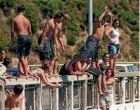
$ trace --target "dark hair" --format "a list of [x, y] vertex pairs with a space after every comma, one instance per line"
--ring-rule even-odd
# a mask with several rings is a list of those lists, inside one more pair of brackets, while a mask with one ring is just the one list
[[97, 51], [99, 49], [102, 49], [102, 45], [98, 45], [97, 47]]
[[107, 73], [110, 69], [111, 71], [111, 77], [115, 77], [114, 76], [113, 70], [109, 67], [108, 67], [105, 72], [106, 76], [107, 74]]
[[14, 92], [16, 95], [20, 95], [21, 94], [23, 90], [23, 86], [20, 84], [18, 84], [14, 86]]
[[54, 19], [60, 18], [58, 19], [60, 19], [64, 17], [64, 14], [62, 12], [58, 12], [54, 17]]
[[48, 64], [43, 64], [45, 65], [41, 68], [44, 69], [49, 69], [49, 68]]
[[6, 49], [5, 49], [1, 47], [0, 50], [0, 54], [3, 50], [4, 51], [7, 53]]
[[18, 6], [18, 12], [24, 12], [26, 9], [25, 5], [23, 4], [22, 4]]
[[103, 60], [108, 53], [104, 53], [102, 58]]
[[112, 26], [114, 27], [115, 22], [118, 21], [120, 22], [119, 19], [116, 18], [113, 22]]
[[7, 68], [11, 63], [12, 65], [12, 59], [10, 58], [5, 58], [3, 62], [3, 66], [4, 64]]

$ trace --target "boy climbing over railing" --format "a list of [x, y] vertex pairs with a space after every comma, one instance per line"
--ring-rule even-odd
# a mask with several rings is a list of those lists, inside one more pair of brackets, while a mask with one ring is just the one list
[[23, 86], [19, 84], [14, 86], [14, 91], [13, 92], [9, 91], [8, 93], [10, 94], [7, 96], [6, 97], [5, 104], [9, 106], [10, 110], [21, 110], [20, 107], [21, 104], [24, 98], [24, 95], [22, 94], [23, 88]]

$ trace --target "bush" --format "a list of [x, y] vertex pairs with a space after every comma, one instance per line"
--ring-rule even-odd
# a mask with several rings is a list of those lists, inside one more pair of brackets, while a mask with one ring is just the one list
[[76, 44], [76, 36], [72, 35], [67, 38], [68, 45], [73, 46]]
[[129, 28], [134, 31], [139, 31], [139, 24], [135, 24], [137, 25], [129, 25]]
[[32, 5], [27, 5], [26, 9], [27, 7], [26, 13], [27, 19], [28, 17], [31, 23], [32, 32], [34, 33], [38, 30], [39, 26], [39, 22], [40, 22], [38, 15], [39, 17], [38, 13], [38, 9], [35, 9], [37, 8]]
[[138, 20], [139, 19], [134, 18], [130, 20], [130, 24], [133, 25], [135, 25], [139, 23]]
[[33, 51], [37, 51], [39, 48], [39, 46], [36, 40], [34, 39], [32, 39], [32, 49]]
[[120, 5], [123, 5], [121, 6], [127, 10], [129, 9], [129, 0], [121, 0], [120, 3]]
[[0, 39], [1, 43], [0, 41], [0, 47], [3, 47], [8, 48], [9, 47], [9, 43], [10, 43], [6, 36], [4, 35], [6, 34], [0, 33]]
[[120, 17], [124, 19], [123, 20], [129, 21], [133, 19], [134, 15], [135, 14], [131, 11], [127, 11], [123, 10], [118, 13], [120, 13]]

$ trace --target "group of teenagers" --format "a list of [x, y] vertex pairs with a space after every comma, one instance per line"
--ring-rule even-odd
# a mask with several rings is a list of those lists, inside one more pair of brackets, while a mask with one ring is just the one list
[[[98, 19], [94, 25], [93, 34], [89, 36], [86, 42], [78, 52], [74, 55], [72, 59], [68, 59], [61, 68], [59, 72], [57, 72], [58, 68], [58, 63], [61, 58], [61, 53], [65, 52], [66, 46], [66, 36], [63, 31], [64, 30], [64, 26], [68, 25], [71, 18], [68, 14], [64, 14], [60, 12], [56, 14], [53, 18], [47, 20], [42, 33], [38, 39], [39, 47], [40, 45], [39, 53], [40, 59], [42, 62], [42, 67], [34, 71], [30, 71], [28, 64], [28, 60], [32, 43], [31, 38], [31, 26], [30, 21], [24, 16], [26, 8], [23, 4], [18, 7], [18, 15], [12, 20], [11, 31], [11, 39], [12, 43], [16, 43], [14, 34], [16, 30], [18, 37], [18, 52], [19, 64], [18, 64], [20, 76], [40, 78], [46, 84], [55, 87], [62, 87], [62, 84], [53, 84], [48, 81], [46, 77], [50, 76], [54, 76], [58, 73], [61, 75], [81, 75], [85, 74], [89, 76], [89, 74], [93, 74], [97, 78], [98, 92], [100, 96], [100, 105], [102, 110], [108, 110], [112, 104], [112, 89], [114, 82], [114, 76], [116, 72], [116, 68], [115, 67], [116, 63], [116, 59], [118, 55], [120, 50], [119, 43], [119, 38], [120, 34], [118, 30], [119, 24], [119, 19], [112, 20], [112, 13], [106, 5], [103, 12], [100, 15]], [[23, 90], [22, 85], [15, 85], [14, 89], [14, 93], [10, 93], [6, 100], [8, 104], [9, 103], [12, 110], [18, 110], [16, 109], [23, 98], [21, 94]], [[100, 42], [104, 35], [108, 37], [109, 41], [108, 48], [108, 52], [103, 55], [102, 59], [98, 59], [98, 54], [100, 54], [102, 49]], [[109, 20], [104, 19], [105, 15], [109, 16]], [[109, 67], [107, 64], [109, 61]], [[7, 74], [5, 77], [9, 77]]]

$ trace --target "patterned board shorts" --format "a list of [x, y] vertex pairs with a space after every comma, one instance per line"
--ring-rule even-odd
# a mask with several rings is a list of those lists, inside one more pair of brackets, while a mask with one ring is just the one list
[[52, 39], [51, 35], [50, 37], [44, 39], [44, 45], [43, 49], [40, 49], [40, 60], [44, 60], [42, 61], [48, 60], [52, 60], [55, 56], [53, 46]]
[[120, 53], [120, 48], [119, 44], [115, 45], [116, 44], [109, 44], [108, 47], [108, 53], [113, 55], [116, 54]]
[[98, 40], [93, 37], [89, 36], [87, 40], [85, 45], [79, 50], [79, 55], [80, 55], [85, 58], [92, 58], [92, 60], [96, 59], [93, 57], [95, 57], [95, 53], [97, 49], [98, 43], [99, 45], [99, 40]]

